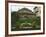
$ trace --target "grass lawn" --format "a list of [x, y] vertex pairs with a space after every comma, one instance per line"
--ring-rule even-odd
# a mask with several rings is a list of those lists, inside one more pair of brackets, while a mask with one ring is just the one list
[[[40, 18], [36, 17], [34, 18], [30, 18], [29, 20], [29, 18], [22, 20], [24, 19], [20, 20], [20, 19], [15, 21], [16, 25], [15, 23], [15, 29], [11, 29], [15, 31], [16, 30], [35, 30], [40, 29]], [[19, 29], [21, 28], [19, 27], [33, 27], [31, 28], [25, 28], [27, 29], [23, 28]], [[25, 24], [21, 26], [22, 23], [25, 23]], [[32, 24], [31, 25], [27, 24], [28, 23]]]

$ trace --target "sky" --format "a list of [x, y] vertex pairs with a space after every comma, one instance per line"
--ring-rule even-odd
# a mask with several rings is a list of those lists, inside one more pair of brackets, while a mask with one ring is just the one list
[[28, 9], [33, 11], [34, 6], [33, 8], [33, 6], [28, 6], [16, 5], [12, 5], [11, 8], [12, 11], [18, 11], [20, 9], [24, 8], [28, 8]]

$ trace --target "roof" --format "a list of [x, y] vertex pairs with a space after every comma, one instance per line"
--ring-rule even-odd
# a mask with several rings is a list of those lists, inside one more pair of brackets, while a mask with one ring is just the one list
[[33, 12], [27, 8], [23, 8], [18, 11], [18, 12], [22, 11], [26, 11]]

